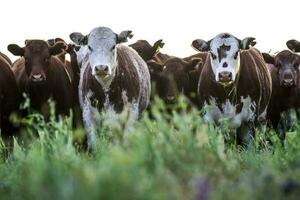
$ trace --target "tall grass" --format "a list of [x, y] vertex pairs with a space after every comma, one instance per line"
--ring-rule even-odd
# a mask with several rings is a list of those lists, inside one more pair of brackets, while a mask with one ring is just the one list
[[[43, 117], [37, 114], [33, 114], [22, 120], [26, 127], [23, 132], [23, 136], [14, 140], [13, 148], [8, 153], [3, 142], [0, 148], [1, 155], [0, 172], [0, 199], [109, 199], [146, 199], [195, 199], [199, 200], [206, 199], [297, 199], [300, 194], [300, 148], [299, 127], [293, 132], [289, 134], [284, 148], [280, 145], [276, 136], [272, 136], [273, 146], [267, 144], [248, 149], [244, 149], [231, 145], [224, 144], [224, 139], [218, 128], [203, 123], [198, 110], [187, 107], [183, 99], [178, 102], [173, 112], [169, 113], [161, 101], [156, 99], [151, 111], [151, 119], [147, 113], [137, 122], [129, 121], [125, 114], [117, 118], [111, 117], [105, 120], [99, 128], [97, 151], [90, 154], [74, 144], [83, 134], [83, 130], [73, 131], [71, 118], [57, 119], [53, 116], [46, 122]], [[268, 130], [268, 134], [275, 135]]]

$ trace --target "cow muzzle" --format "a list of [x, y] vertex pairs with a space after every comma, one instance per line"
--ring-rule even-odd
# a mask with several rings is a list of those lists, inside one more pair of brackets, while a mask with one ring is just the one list
[[176, 103], [176, 97], [173, 95], [167, 95], [164, 99], [165, 103], [169, 104], [173, 104]]
[[45, 76], [44, 76], [41, 74], [33, 74], [30, 78], [31, 81], [35, 83], [40, 83], [45, 82], [46, 79]]
[[283, 79], [282, 84], [284, 87], [291, 87], [296, 85], [296, 84], [293, 78], [288, 78], [290, 79]]
[[226, 71], [222, 71], [224, 72], [221, 72], [218, 74], [219, 82], [224, 83], [228, 83], [232, 81], [232, 77], [233, 77], [231, 72]]
[[110, 75], [110, 71], [108, 66], [106, 65], [98, 65], [94, 67], [94, 75], [102, 77], [105, 77]]
[[281, 83], [282, 86], [287, 87], [291, 87], [296, 85], [296, 82], [295, 77], [292, 73], [288, 72], [286, 73], [284, 73], [283, 76]]

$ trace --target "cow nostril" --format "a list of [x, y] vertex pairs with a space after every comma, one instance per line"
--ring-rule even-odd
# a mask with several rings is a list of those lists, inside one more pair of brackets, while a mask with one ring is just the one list
[[108, 66], [105, 66], [104, 69], [105, 72], [108, 72], [109, 70]]
[[227, 68], [228, 66], [229, 65], [225, 62], [224, 64], [223, 62], [223, 68]]

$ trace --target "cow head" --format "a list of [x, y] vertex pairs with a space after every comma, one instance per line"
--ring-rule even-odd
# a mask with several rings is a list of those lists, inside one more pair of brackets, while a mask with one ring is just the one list
[[159, 51], [164, 45], [163, 41], [161, 40], [156, 41], [153, 46], [150, 45], [148, 41], [144, 40], [139, 40], [133, 44], [129, 45], [143, 58], [143, 60], [147, 61], [153, 58]]
[[168, 104], [176, 102], [180, 93], [183, 93], [184, 89], [188, 86], [188, 73], [191, 71], [196, 69], [199, 62], [201, 62], [201, 59], [196, 58], [188, 62], [178, 58], [171, 58], [163, 64], [157, 62], [153, 60], [147, 62], [151, 76], [151, 78], [155, 83], [155, 88], [160, 98], [161, 98]]
[[59, 54], [66, 49], [66, 47], [64, 43], [58, 42], [54, 45], [50, 47], [49, 46], [46, 41], [40, 40], [26, 40], [25, 43], [25, 47], [21, 47], [16, 44], [12, 44], [8, 45], [8, 50], [13, 54], [16, 56], [20, 56], [24, 57], [25, 61], [25, 65], [26, 71], [30, 81], [34, 83], [41, 83], [45, 82], [47, 78], [46, 75], [49, 69], [48, 65], [49, 67], [51, 56], [53, 56]]
[[85, 36], [82, 34], [77, 32], [70, 34], [71, 40], [78, 45], [84, 46], [83, 50], [84, 54], [86, 63], [81, 64], [88, 64], [92, 70], [92, 74], [99, 83], [103, 86], [107, 86], [108, 83], [110, 83], [115, 74], [116, 69], [117, 65], [117, 50], [116, 45], [117, 45], [123, 42], [127, 42], [127, 38], [131, 38], [133, 36], [130, 31], [124, 31], [119, 34], [114, 33], [112, 30], [106, 27], [99, 27], [92, 30], [89, 34]]
[[69, 46], [68, 45], [63, 39], [59, 38], [54, 38], [56, 39], [48, 39], [47, 42], [50, 47], [53, 46], [58, 42], [64, 43], [67, 48], [66, 50], [62, 50], [62, 52], [61, 53], [56, 56], [58, 56], [60, 60], [64, 62], [65, 61], [65, 57], [66, 53], [68, 53]]
[[280, 84], [283, 87], [292, 87], [298, 84], [299, 69], [300, 61], [300, 56], [288, 50], [284, 50], [279, 53], [274, 57], [269, 54], [265, 53], [263, 53], [263, 55], [265, 62], [269, 64], [273, 64], [276, 68], [278, 72], [279, 73], [277, 73]]
[[240, 66], [240, 50], [248, 49], [256, 44], [255, 38], [246, 38], [242, 40], [238, 39], [232, 35], [227, 33], [221, 33], [209, 41], [205, 41], [200, 39], [194, 40], [191, 45], [197, 50], [203, 52], [209, 52], [210, 56], [210, 59], [212, 70], [215, 76], [215, 80], [220, 83], [225, 85], [234, 81], [239, 70]]

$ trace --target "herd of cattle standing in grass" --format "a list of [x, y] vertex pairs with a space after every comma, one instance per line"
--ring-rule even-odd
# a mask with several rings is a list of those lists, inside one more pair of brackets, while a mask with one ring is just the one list
[[[13, 63], [5, 54], [0, 53], [0, 112], [1, 116], [0, 123], [2, 136], [11, 136], [18, 133], [18, 127], [14, 126], [10, 120], [11, 113], [19, 113], [20, 104], [24, 101], [23, 93], [30, 99], [31, 108], [47, 117], [47, 103], [50, 97], [55, 103], [57, 114], [65, 116], [72, 110], [76, 119], [83, 122], [86, 133], [88, 144], [91, 148], [95, 145], [97, 127], [102, 126], [97, 118], [104, 112], [120, 113], [125, 109], [129, 111], [129, 115], [134, 119], [138, 119], [151, 103], [150, 96], [157, 95], [167, 104], [174, 104], [178, 99], [179, 95], [185, 95], [190, 104], [200, 109], [206, 108], [201, 117], [208, 122], [213, 123], [217, 126], [221, 124], [223, 119], [227, 119], [228, 130], [236, 143], [242, 145], [250, 145], [255, 133], [255, 129], [267, 124], [276, 130], [281, 141], [284, 142], [286, 130], [291, 126], [291, 114], [297, 110], [300, 102], [298, 98], [300, 90], [299, 80], [300, 50], [300, 43], [296, 40], [288, 40], [287, 47], [291, 50], [285, 50], [273, 55], [262, 53], [253, 47], [256, 43], [255, 38], [250, 37], [241, 40], [228, 33], [222, 33], [208, 41], [197, 39], [192, 42], [192, 47], [200, 52], [185, 58], [181, 58], [161, 53], [159, 49], [163, 47], [163, 41], [159, 40], [152, 46], [145, 40], [140, 40], [128, 46], [122, 44], [133, 36], [131, 31], [124, 31], [118, 34], [106, 27], [97, 27], [87, 35], [77, 32], [69, 34], [73, 43], [68, 44], [63, 40], [59, 38], [47, 40], [26, 40], [24, 48], [14, 44], [8, 45], [8, 49], [13, 55], [21, 57]], [[151, 83], [156, 87], [151, 94]], [[70, 54], [70, 61], [66, 60], [65, 55]]]

